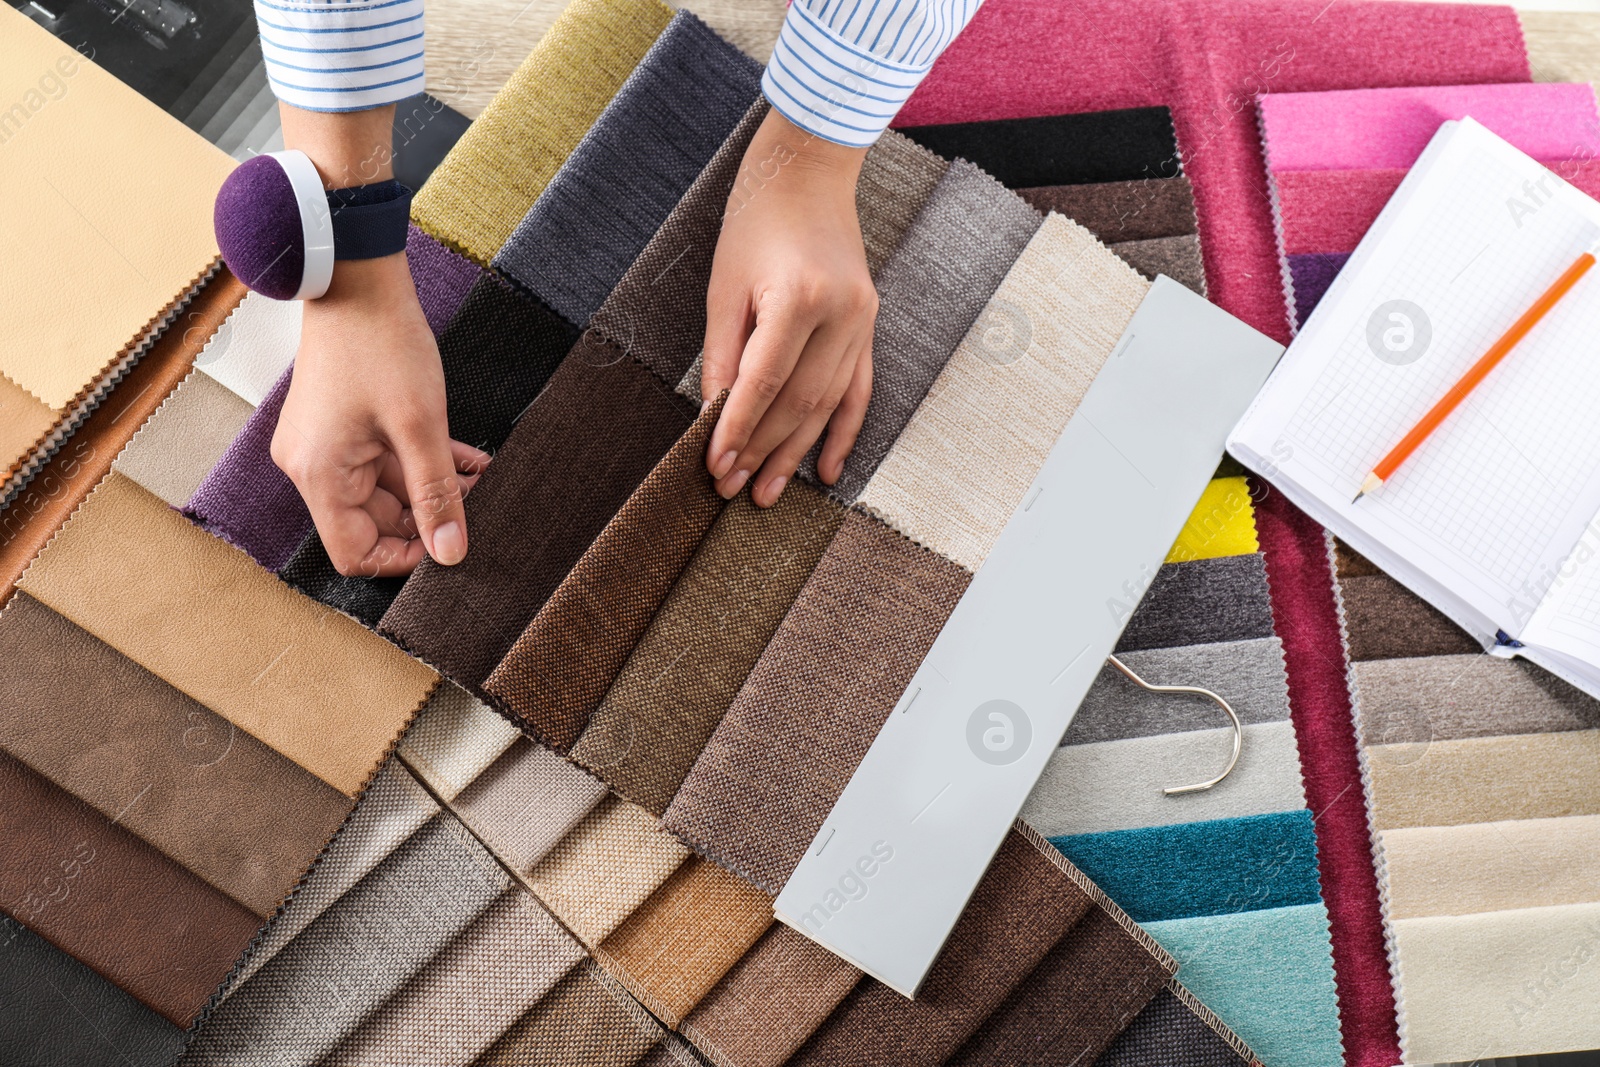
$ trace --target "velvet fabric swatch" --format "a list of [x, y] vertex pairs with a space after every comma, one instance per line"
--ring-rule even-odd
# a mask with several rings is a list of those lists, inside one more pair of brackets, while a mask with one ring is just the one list
[[1220, 470], [1207, 485], [1167, 554], [1165, 562], [1183, 562], [1200, 559], [1253, 554], [1261, 549], [1255, 522], [1254, 504], [1248, 479], [1243, 473], [1224, 475]]
[[1009, 188], [1074, 185], [1177, 177], [1182, 171], [1170, 112], [1165, 106], [1084, 113], [917, 126], [899, 125], [898, 131], [942, 157], [969, 161]]
[[529, 870], [598, 803], [606, 790], [600, 782], [547, 749], [522, 736], [456, 797], [451, 809], [507, 864], [521, 873]]
[[692, 421], [690, 407], [643, 367], [608, 344], [590, 348], [580, 340], [530, 406], [465, 502], [473, 549], [459, 565], [446, 568], [424, 559], [381, 620], [378, 630], [470, 690], [478, 688], [605, 524]]
[[1288, 266], [1293, 294], [1296, 329], [1303, 326], [1348, 260], [1350, 253], [1315, 253], [1294, 255], [1288, 257]]
[[297, 301], [278, 301], [252, 292], [247, 293], [194, 358], [193, 365], [255, 408], [262, 404], [270, 391], [291, 365], [299, 345], [302, 304]]
[[1198, 1005], [1188, 993], [1175, 983], [1168, 983], [1129, 1024], [1095, 1063], [1097, 1067], [1244, 1067], [1259, 1062], [1245, 1055], [1243, 1043], [1216, 1020], [1195, 1010]]
[[191, 373], [135, 434], [113, 463], [113, 468], [133, 480], [170, 505], [181, 508], [188, 501], [246, 423], [255, 408], [205, 373]]
[[1170, 178], [1155, 178], [1073, 185], [1059, 185], [1015, 189], [1016, 193], [1041, 213], [1055, 212], [1066, 216], [1095, 235], [1101, 242], [1112, 243], [1197, 234], [1193, 188], [1188, 178], [1182, 175]]
[[1481, 646], [1440, 612], [1386, 574], [1343, 577], [1338, 583], [1340, 603], [1344, 616], [1348, 655], [1351, 661], [1474, 653], [1482, 653]]
[[564, 753], [572, 747], [724, 505], [705, 467], [706, 450], [726, 397], [717, 398], [697, 418], [615, 514], [541, 608], [485, 682], [484, 689], [527, 730]]
[[460, 688], [446, 682], [437, 688], [401, 741], [398, 752], [406, 765], [436, 794], [446, 801], [452, 801], [521, 736], [514, 725]]
[[442, 334], [482, 272], [481, 268], [465, 257], [453, 252], [412, 223], [409, 228], [406, 249], [407, 261], [422, 309], [431, 330], [436, 337]]
[[1278, 205], [1283, 253], [1287, 256], [1352, 253], [1405, 176], [1408, 168], [1379, 170], [1347, 171], [1281, 171], [1271, 175]]
[[1359, 706], [1358, 727], [1364, 745], [1595, 729], [1600, 727], [1600, 702], [1528, 661], [1464, 654], [1363, 661], [1351, 665], [1352, 689]]
[[494, 264], [575, 323], [586, 324], [757, 97], [761, 66], [726, 42], [691, 13], [678, 12], [494, 257]]
[[1386, 890], [1386, 915], [1390, 921], [1437, 915], [1455, 915], [1592, 902], [1600, 882], [1600, 814], [1447, 826], [1389, 829], [1380, 834]]
[[954, 564], [919, 547], [871, 517], [851, 510], [665, 813], [662, 825], [707, 855], [772, 894], [781, 889], [970, 580], [970, 575]]
[[1138, 590], [1132, 591], [1130, 602], [1118, 606], [1131, 608], [1131, 615], [1116, 648], [1117, 652], [1269, 637], [1273, 635], [1272, 613], [1263, 559], [1259, 554], [1165, 564], [1157, 571], [1140, 600]]
[[1157, 275], [1164, 274], [1201, 296], [1207, 296], [1207, 287], [1199, 238], [1192, 235], [1180, 236], [1121, 242], [1111, 247], [1111, 251], [1146, 278], [1153, 280]]
[[661, 1040], [663, 1032], [658, 1022], [592, 960], [586, 960], [571, 969], [540, 1001], [505, 1031], [475, 1062], [473, 1067], [632, 1067]]

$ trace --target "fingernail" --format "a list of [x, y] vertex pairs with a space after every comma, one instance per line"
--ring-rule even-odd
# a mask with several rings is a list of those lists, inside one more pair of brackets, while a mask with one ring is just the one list
[[459, 521], [450, 521], [435, 529], [432, 539], [432, 555], [437, 562], [444, 565], [455, 565], [464, 558], [466, 548], [464, 532]]
[[710, 469], [711, 474], [713, 478], [719, 480], [726, 476], [737, 458], [737, 452], [733, 450], [727, 450], [714, 461]]
[[749, 471], [741, 470], [734, 473], [729, 480], [723, 490], [724, 497], [730, 499], [740, 491], [748, 480], [750, 475]]
[[702, 414], [710, 407], [712, 402], [711, 399], [704, 399], [701, 404], [700, 411]]
[[770, 506], [778, 500], [788, 480], [787, 476], [779, 476], [768, 482], [764, 495], [766, 506]]

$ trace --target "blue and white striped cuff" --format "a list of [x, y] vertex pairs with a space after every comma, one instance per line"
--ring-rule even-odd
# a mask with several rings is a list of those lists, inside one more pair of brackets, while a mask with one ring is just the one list
[[424, 42], [423, 0], [302, 0], [296, 4], [271, 0], [253, 0], [270, 85], [278, 99], [297, 108], [315, 111], [354, 111], [384, 106], [420, 93], [424, 87]]
[[868, 147], [878, 139], [933, 64], [910, 65], [891, 62], [840, 36], [814, 18], [798, 0], [791, 5], [762, 81], [763, 92], [773, 108], [794, 124], [825, 139], [853, 147]]

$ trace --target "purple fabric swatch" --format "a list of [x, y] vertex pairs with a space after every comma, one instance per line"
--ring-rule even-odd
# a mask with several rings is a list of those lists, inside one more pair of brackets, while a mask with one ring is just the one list
[[468, 259], [449, 250], [413, 224], [409, 230], [406, 252], [409, 266], [423, 311], [433, 334], [438, 337], [459, 308], [471, 287], [483, 271]]
[[1325, 294], [1339, 272], [1350, 258], [1350, 253], [1291, 254], [1288, 258], [1295, 307], [1296, 329], [1302, 326]]

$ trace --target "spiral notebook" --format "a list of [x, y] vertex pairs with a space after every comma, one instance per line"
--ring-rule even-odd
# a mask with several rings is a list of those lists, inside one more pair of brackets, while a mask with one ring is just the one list
[[1470, 118], [1443, 124], [1310, 318], [1229, 440], [1229, 451], [1368, 558], [1445, 613], [1497, 655], [1522, 655], [1600, 697], [1600, 270], [1591, 271], [1379, 490], [1352, 504], [1363, 477], [1562, 272], [1600, 239], [1600, 205]]

